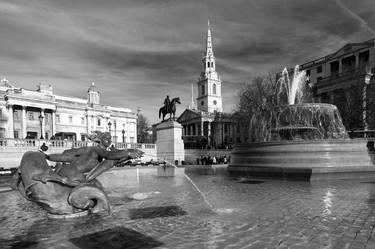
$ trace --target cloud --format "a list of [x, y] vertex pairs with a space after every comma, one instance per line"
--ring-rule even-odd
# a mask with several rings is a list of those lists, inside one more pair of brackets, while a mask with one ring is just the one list
[[14, 84], [31, 89], [39, 82], [53, 83], [55, 93], [68, 96], [85, 97], [90, 82], [94, 81], [101, 91], [103, 103], [136, 109], [138, 105], [143, 107], [143, 113], [153, 122], [157, 121], [157, 112], [166, 93], [181, 97], [183, 103], [177, 112], [181, 112], [190, 102], [190, 90], [192, 82], [196, 88], [196, 81], [203, 67], [201, 60], [204, 53], [207, 18], [211, 22], [217, 69], [223, 80], [223, 102], [225, 111], [230, 111], [236, 102], [235, 95], [240, 84], [245, 81], [250, 82], [252, 77], [312, 60], [336, 51], [348, 42], [358, 42], [372, 38], [374, 34], [373, 29], [368, 25], [375, 22], [375, 5], [372, 0], [355, 1], [335, 0], [331, 1], [321, 0], [256, 0], [252, 1], [236, 0], [231, 1], [219, 0], [193, 1], [141, 0], [111, 0], [105, 1], [93, 0], [60, 1], [36, 0], [31, 2], [26, 0], [14, 0], [0, 2], [0, 32], [1, 36], [0, 51], [0, 76], [9, 78]]

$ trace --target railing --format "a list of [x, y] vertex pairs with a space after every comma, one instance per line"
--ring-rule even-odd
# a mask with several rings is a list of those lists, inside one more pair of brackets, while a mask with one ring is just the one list
[[[84, 141], [62, 140], [53, 140], [31, 139], [22, 139], [4, 138], [0, 138], [0, 148], [5, 147], [32, 147], [37, 148], [41, 147], [45, 143], [48, 147], [55, 148], [75, 148], [94, 145], [94, 142], [88, 141]], [[119, 149], [156, 149], [156, 144], [150, 144], [128, 143], [117, 143], [113, 145]]]
[[323, 87], [329, 85], [335, 84], [336, 83], [343, 82], [354, 79], [359, 79], [360, 77], [364, 77], [366, 73], [365, 69], [361, 68], [363, 69], [357, 69], [334, 74], [317, 81], [317, 86], [319, 87]]

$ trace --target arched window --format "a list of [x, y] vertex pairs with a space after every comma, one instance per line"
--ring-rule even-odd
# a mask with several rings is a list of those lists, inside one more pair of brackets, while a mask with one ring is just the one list
[[213, 94], [217, 95], [216, 94], [216, 84], [213, 84]]
[[203, 106], [204, 105], [204, 101], [201, 101], [201, 105]]
[[211, 67], [210, 66], [210, 62], [207, 62], [207, 68]]
[[214, 66], [214, 63], [212, 61], [211, 63], [211, 68], [215, 67]]
[[204, 95], [205, 93], [205, 88], [203, 84], [201, 87], [201, 94]]

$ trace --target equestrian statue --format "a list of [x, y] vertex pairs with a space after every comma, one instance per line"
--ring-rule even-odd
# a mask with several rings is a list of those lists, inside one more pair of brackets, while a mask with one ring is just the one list
[[[162, 118], [162, 121], [166, 121], [164, 119], [167, 114], [169, 114], [169, 120], [173, 119], [174, 120], [175, 118], [176, 107], [176, 103], [181, 104], [180, 99], [179, 97], [174, 98], [171, 100], [169, 99], [169, 95], [167, 95], [164, 101], [164, 106], [159, 109], [159, 118], [163, 117]], [[173, 118], [172, 117], [173, 114]]]

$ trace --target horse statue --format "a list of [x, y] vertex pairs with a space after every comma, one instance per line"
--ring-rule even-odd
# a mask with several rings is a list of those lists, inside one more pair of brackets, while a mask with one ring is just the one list
[[173, 119], [175, 119], [176, 105], [176, 103], [181, 104], [180, 99], [179, 97], [175, 97], [177, 98], [173, 98], [170, 102], [170, 104], [168, 110], [166, 106], [161, 107], [159, 110], [159, 117], [160, 119], [162, 113], [162, 120], [164, 121], [165, 116], [169, 113], [170, 115], [169, 119], [172, 119], [172, 115], [173, 115]]

